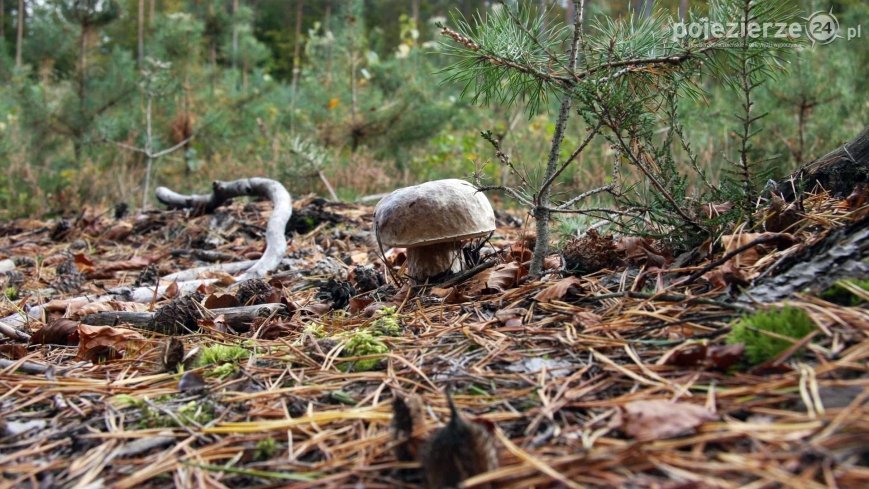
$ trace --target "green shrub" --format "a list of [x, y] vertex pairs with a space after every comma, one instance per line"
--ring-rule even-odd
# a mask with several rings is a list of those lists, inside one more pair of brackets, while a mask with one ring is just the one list
[[810, 317], [801, 310], [793, 307], [785, 307], [780, 309], [760, 311], [740, 319], [733, 323], [731, 331], [727, 338], [727, 342], [731, 344], [742, 343], [745, 347], [745, 356], [751, 364], [759, 364], [774, 358], [813, 331], [816, 327]]

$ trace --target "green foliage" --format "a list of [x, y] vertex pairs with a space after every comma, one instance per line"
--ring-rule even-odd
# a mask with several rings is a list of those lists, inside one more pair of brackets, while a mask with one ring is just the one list
[[[346, 356], [363, 356], [384, 354], [389, 352], [388, 346], [369, 330], [361, 328], [355, 331], [350, 335], [342, 353]], [[361, 359], [348, 364], [344, 368], [356, 371], [366, 371], [373, 370], [380, 362], [380, 358], [374, 356], [373, 358]]]
[[202, 349], [197, 359], [197, 366], [200, 367], [236, 362], [246, 358], [250, 355], [250, 351], [244, 347], [239, 345], [234, 345], [214, 344]]
[[254, 457], [256, 460], [263, 461], [271, 459], [276, 454], [278, 449], [278, 445], [275, 439], [268, 435], [267, 437], [259, 440], [256, 445], [254, 452]]
[[[475, 103], [505, 105], [524, 104], [530, 116], [545, 109], [550, 91], [556, 87], [551, 79], [542, 75], [548, 73], [554, 61], [550, 53], [559, 53], [557, 63], [566, 67], [567, 61], [561, 47], [568, 31], [564, 24], [546, 23], [546, 18], [533, 7], [522, 4], [514, 13], [509, 6], [494, 7], [484, 19], [478, 15], [470, 22], [463, 17], [453, 17], [457, 35], [452, 42], [442, 42], [444, 54], [455, 59], [454, 63], [443, 70], [446, 80], [463, 86], [462, 95], [467, 97]], [[497, 57], [506, 61], [500, 64], [480, 63], [479, 53]]]
[[820, 297], [830, 302], [846, 306], [855, 306], [859, 305], [865, 301], [865, 295], [863, 298], [855, 292], [854, 288], [869, 292], [869, 280], [852, 279], [839, 281], [827, 289], [821, 292]]
[[[586, 7], [585, 38], [577, 72], [594, 68], [596, 75], [573, 87], [565, 70], [570, 34], [562, 2], [551, 2], [547, 13], [533, 9], [539, 1], [501, 2], [419, 0], [419, 18], [414, 20], [407, 0], [305, 2], [301, 20], [301, 61], [298, 87], [292, 88], [295, 4], [284, 0], [242, 1], [237, 13], [222, 2], [194, 0], [157, 1], [155, 18], [146, 11], [143, 36], [145, 58], [169, 64], [165, 74], [172, 82], [152, 103], [153, 148], [169, 148], [191, 133], [194, 137], [178, 151], [160, 160], [153, 173], [154, 182], [184, 192], [201, 190], [201, 181], [257, 174], [283, 179], [294, 194], [316, 192], [325, 195], [325, 186], [311, 168], [321, 171], [340, 196], [353, 198], [425, 180], [481, 174], [502, 186], [535, 188], [545, 180], [542, 169], [554, 132], [553, 108], [564, 94], [572, 96], [573, 108], [558, 155], [563, 163], [604, 116], [622, 131], [597, 136], [553, 185], [552, 205], [560, 205], [596, 184], [620, 183], [621, 195], [597, 194], [586, 203], [593, 208], [619, 207], [626, 215], [587, 213], [590, 225], [609, 219], [618, 230], [684, 238], [686, 247], [738, 216], [739, 209], [708, 224], [698, 210], [703, 204], [741, 197], [740, 173], [732, 172], [739, 160], [732, 136], [734, 111], [741, 106], [739, 91], [732, 88], [739, 50], [711, 53], [699, 63], [636, 69], [622, 76], [607, 64], [647, 56], [673, 55], [700, 43], [675, 42], [667, 36], [668, 16], [634, 17], [626, 11], [627, 3], [592, 2]], [[5, 217], [69, 211], [88, 205], [111, 205], [142, 194], [146, 159], [128, 147], [145, 147], [145, 99], [137, 50], [137, 1], [62, 0], [28, 3], [21, 68], [15, 68], [15, 15], [6, 16], [6, 39], [0, 41], [0, 160], [7, 164], [0, 174], [0, 213]], [[760, 189], [765, 170], [780, 175], [844, 142], [862, 129], [869, 114], [866, 76], [869, 54], [840, 39], [830, 45], [788, 50], [792, 57], [774, 57], [751, 76], [758, 82], [778, 72], [777, 80], [754, 88], [751, 95], [765, 132], [749, 139], [752, 189]], [[843, 28], [858, 25], [869, 13], [869, 5], [851, 0], [836, 3], [833, 9]], [[483, 129], [502, 139], [515, 168], [491, 163], [491, 147], [477, 136]], [[685, 209], [678, 209], [635, 165], [647, 157], [666, 191]], [[721, 17], [722, 6], [740, 6], [742, 0], [725, 0], [713, 5], [696, 5], [701, 16]], [[478, 46], [474, 51], [439, 34], [442, 23]], [[622, 181], [616, 183], [607, 176], [616, 161], [622, 165]], [[486, 54], [501, 57], [511, 63], [476, 64]], [[756, 2], [758, 10], [779, 8], [782, 0]], [[295, 145], [299, 140], [321, 156], [311, 159]], [[642, 154], [613, 145], [619, 138]], [[684, 210], [702, 229], [686, 224]], [[471, 107], [473, 102], [487, 102], [489, 107]], [[666, 9], [675, 2], [655, 3]], [[15, 2], [5, 2], [10, 14]]]
[[792, 307], [757, 312], [739, 319], [731, 325], [731, 330], [726, 341], [731, 344], [742, 343], [745, 347], [745, 355], [749, 362], [756, 365], [775, 358], [798, 341], [816, 329], [815, 325], [809, 316], [802, 310]]
[[400, 336], [402, 332], [402, 326], [395, 307], [385, 307], [377, 312], [377, 318], [370, 324], [370, 329], [373, 334], [383, 336]]

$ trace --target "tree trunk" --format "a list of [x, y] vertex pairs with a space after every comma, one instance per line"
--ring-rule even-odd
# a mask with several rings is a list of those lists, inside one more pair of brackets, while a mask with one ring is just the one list
[[144, 57], [144, 30], [145, 0], [139, 0], [138, 5], [138, 14], [137, 25], [138, 31], [137, 35], [138, 53], [137, 62], [140, 69], [143, 65]]
[[[535, 206], [532, 211], [536, 222], [536, 242], [529, 272], [532, 277], [541, 275], [544, 270], [544, 262], [549, 250], [549, 224], [551, 217], [549, 207], [551, 203], [551, 186], [544, 186], [539, 192], [534, 202]], [[546, 181], [554, 177], [557, 171], [564, 134], [571, 111], [571, 97], [569, 93], [565, 93], [562, 100], [558, 118], [556, 122], [543, 181]], [[573, 37], [569, 52], [568, 71], [572, 72], [576, 66], [583, 19], [583, 5], [581, 1], [576, 7], [573, 20], [574, 30]]]
[[231, 55], [232, 59], [232, 68], [235, 69], [237, 65], [238, 47], [238, 34], [237, 17], [239, 6], [239, 0], [233, 0], [233, 5], [232, 9], [233, 17], [232, 40], [232, 51]]
[[16, 46], [16, 58], [15, 64], [16, 68], [20, 68], [22, 64], [22, 49], [24, 34], [25, 12], [25, 4], [24, 0], [18, 0], [18, 7], [17, 29]]
[[679, 9], [679, 16], [680, 20], [684, 22], [686, 20], [688, 11], [688, 0], [680, 0]]
[[4, 0], [0, 0], [0, 40], [5, 39], [5, 7]]
[[156, 0], [150, 0], [149, 11], [149, 25], [153, 23], [155, 19], [156, 5]]
[[[330, 43], [327, 47], [327, 70], [326, 87], [327, 89], [331, 87], [333, 76], [333, 57], [332, 44]], [[324, 32], [330, 31], [332, 3], [332, 0], [326, 0], [326, 4], [323, 24]]]
[[[414, 23], [414, 27], [419, 33], [421, 30], [420, 25], [419, 0], [411, 0], [411, 4], [412, 18]], [[414, 47], [417, 43], [417, 38], [412, 40]]]
[[304, 0], [296, 0], [294, 43], [292, 72], [291, 91], [292, 96], [291, 105], [290, 122], [291, 132], [294, 128], [294, 123], [295, 119], [294, 114], [296, 105], [298, 85], [301, 68], [301, 53], [302, 33], [301, 35]]

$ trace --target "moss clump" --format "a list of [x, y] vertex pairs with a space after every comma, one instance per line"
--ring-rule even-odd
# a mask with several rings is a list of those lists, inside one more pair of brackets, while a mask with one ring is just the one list
[[[343, 353], [346, 356], [363, 356], [389, 353], [389, 347], [376, 336], [366, 329], [359, 329], [354, 332], [345, 346]], [[356, 371], [366, 371], [374, 369], [379, 364], [380, 358], [368, 358], [359, 360], [342, 365], [348, 371], [351, 367]]]
[[233, 363], [224, 363], [214, 367], [210, 370], [209, 374], [219, 378], [219, 379], [223, 379], [235, 373], [238, 369], [237, 365]]
[[214, 419], [214, 409], [212, 404], [208, 403], [202, 403], [195, 401], [190, 401], [190, 402], [181, 406], [178, 410], [178, 417], [182, 422], [200, 425], [204, 425], [210, 422]]
[[203, 349], [197, 358], [197, 366], [201, 367], [206, 366], [234, 362], [248, 357], [250, 352], [242, 346], [234, 345], [215, 344]]
[[303, 332], [316, 338], [324, 338], [328, 336], [323, 325], [318, 323], [311, 323], [306, 325]]
[[270, 436], [257, 442], [254, 452], [254, 458], [259, 461], [263, 461], [271, 459], [277, 452], [278, 447], [275, 439]]
[[824, 291], [819, 295], [821, 298], [833, 303], [846, 306], [856, 306], [864, 302], [864, 299], [853, 292], [849, 287], [855, 287], [863, 290], [869, 292], [869, 280], [852, 279], [839, 281]]
[[5, 296], [8, 300], [13, 301], [18, 299], [19, 292], [17, 287], [11, 286], [5, 288], [4, 293]]
[[370, 329], [373, 334], [380, 336], [400, 336], [402, 332], [402, 326], [395, 307], [386, 307], [378, 311], [378, 316], [371, 324]]
[[731, 344], [742, 343], [745, 348], [745, 357], [751, 363], [756, 365], [775, 358], [798, 341], [813, 331], [816, 327], [810, 317], [800, 309], [789, 307], [766, 311], [760, 311], [740, 319], [732, 324], [732, 328], [727, 338], [727, 342]]

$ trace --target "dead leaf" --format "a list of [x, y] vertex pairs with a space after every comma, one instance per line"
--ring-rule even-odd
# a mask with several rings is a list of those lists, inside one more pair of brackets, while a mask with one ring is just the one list
[[21, 344], [4, 344], [0, 346], [0, 354], [10, 359], [15, 360], [22, 358], [28, 354], [26, 346]]
[[869, 185], [865, 184], [857, 184], [852, 193], [846, 198], [846, 202], [849, 208], [853, 210], [864, 206], [869, 200]]
[[132, 223], [124, 222], [119, 222], [109, 228], [103, 233], [102, 238], [111, 241], [121, 241], [131, 234], [133, 227]]
[[722, 236], [722, 242], [725, 253], [733, 251], [740, 247], [748, 244], [762, 237], [772, 239], [768, 243], [754, 246], [742, 252], [730, 260], [739, 266], [750, 266], [755, 264], [761, 257], [772, 251], [772, 244], [781, 249], [787, 248], [797, 242], [796, 238], [792, 234], [786, 233], [777, 233], [767, 232], [765, 233], [744, 233], [732, 235], [726, 235]]
[[30, 344], [46, 344], [69, 345], [78, 345], [80, 339], [78, 330], [79, 322], [70, 319], [62, 318], [48, 324], [33, 334], [30, 340]]
[[170, 299], [174, 298], [178, 295], [180, 290], [177, 282], [174, 282], [168, 286], [165, 290], [163, 294], [164, 298]]
[[94, 269], [94, 265], [93, 261], [88, 258], [84, 253], [75, 253], [74, 256], [74, 262], [79, 272], [86, 274], [92, 272]]
[[486, 270], [472, 277], [461, 286], [461, 290], [463, 294], [469, 297], [477, 297], [481, 295], [493, 293], [499, 293], [515, 286], [518, 281], [522, 276], [523, 269], [520, 264], [513, 262], [501, 264]]
[[576, 326], [586, 329], [598, 326], [602, 320], [601, 316], [589, 310], [578, 312], [572, 316], [571, 322]]
[[215, 283], [222, 286], [228, 286], [234, 284], [236, 280], [233, 276], [223, 271], [215, 270], [211, 270], [205, 272], [201, 274], [201, 279], [214, 279], [217, 281]]
[[523, 319], [528, 312], [526, 308], [508, 308], [506, 309], [501, 309], [495, 313], [495, 317], [503, 324], [508, 327], [522, 326]]
[[713, 368], [720, 370], [725, 370], [732, 366], [741, 360], [743, 356], [745, 348], [743, 344], [731, 344], [729, 345], [721, 345], [708, 348], [707, 355], [707, 363]]
[[533, 299], [539, 302], [547, 303], [556, 300], [562, 300], [569, 294], [578, 296], [582, 289], [582, 280], [577, 277], [571, 276], [562, 279], [536, 294]]
[[372, 298], [370, 294], [362, 294], [349, 298], [349, 312], [353, 314], [357, 313], [363, 310], [369, 305], [374, 302], [373, 296]]
[[143, 256], [134, 256], [128, 260], [116, 261], [104, 264], [100, 264], [99, 269], [100, 271], [105, 273], [109, 272], [137, 270], [142, 269], [151, 264], [151, 260]]
[[78, 357], [79, 359], [94, 361], [119, 358], [129, 349], [139, 345], [145, 341], [144, 337], [137, 332], [129, 329], [104, 326], [93, 326], [81, 324], [77, 326], [80, 339]]
[[670, 438], [694, 433], [696, 428], [705, 422], [714, 420], [718, 417], [699, 405], [661, 400], [632, 401], [620, 407], [618, 419], [621, 432], [640, 441], [649, 441]]
[[147, 305], [139, 303], [120, 301], [106, 301], [104, 302], [91, 302], [81, 307], [70, 313], [70, 317], [79, 318], [92, 314], [103, 312], [121, 311], [128, 312], [143, 312], [147, 311]]
[[707, 353], [707, 346], [700, 343], [690, 343], [685, 345], [681, 345], [666, 353], [662, 358], [662, 364], [684, 367], [690, 367], [700, 365], [706, 359]]
[[241, 305], [237, 298], [231, 294], [212, 294], [206, 298], [203, 304], [205, 308], [210, 309], [237, 307]]

